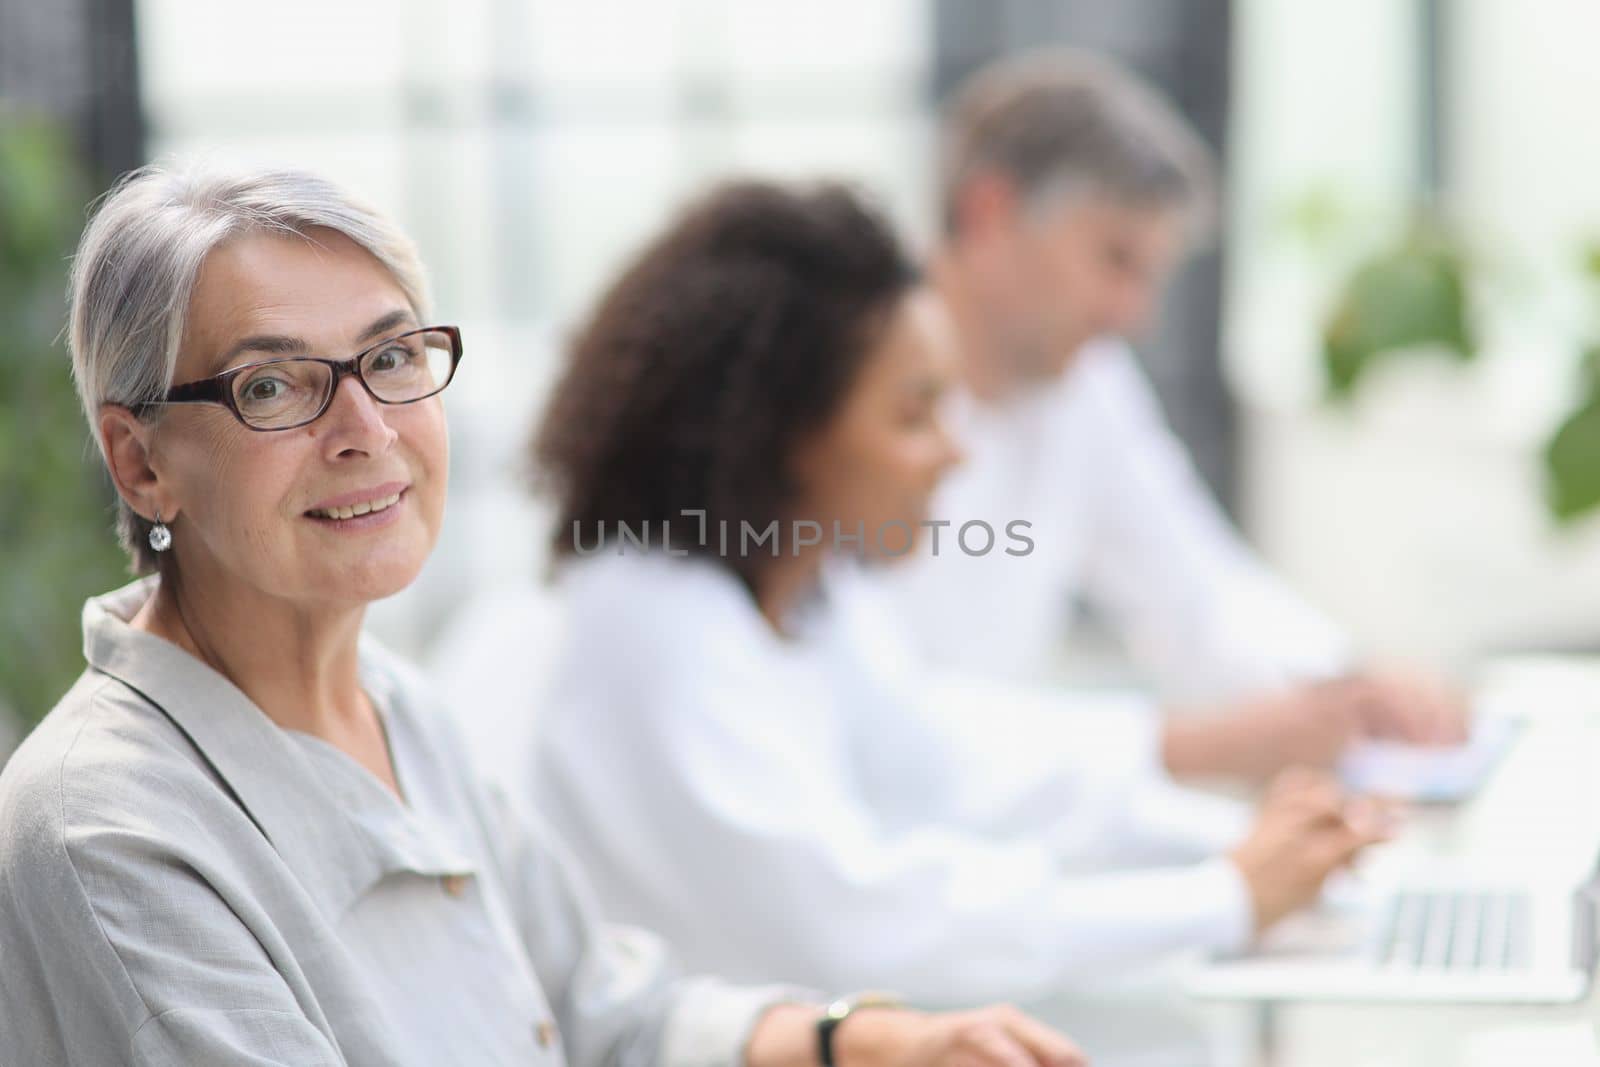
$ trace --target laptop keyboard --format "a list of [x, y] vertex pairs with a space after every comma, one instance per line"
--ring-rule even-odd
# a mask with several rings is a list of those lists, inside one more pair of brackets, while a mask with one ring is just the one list
[[1518, 892], [1403, 892], [1393, 895], [1383, 927], [1378, 956], [1381, 964], [1394, 968], [1444, 970], [1516, 970], [1530, 965], [1530, 904], [1527, 894]]

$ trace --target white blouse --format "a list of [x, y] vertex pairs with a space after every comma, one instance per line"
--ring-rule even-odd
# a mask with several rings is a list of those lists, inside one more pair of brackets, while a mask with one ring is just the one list
[[1122, 698], [1076, 698], [1078, 714], [1059, 714], [1066, 697], [985, 682], [934, 685], [919, 678], [891, 617], [856, 574], [837, 572], [784, 638], [770, 628], [742, 583], [715, 561], [613, 549], [570, 565], [560, 586], [567, 616], [552, 687], [541, 699], [530, 787], [535, 806], [555, 823], [587, 868], [609, 915], [659, 930], [681, 947], [692, 965], [742, 979], [791, 980], [834, 988], [888, 987], [932, 1005], [1030, 998], [1183, 948], [1231, 949], [1247, 939], [1251, 923], [1247, 890], [1234, 865], [1216, 854], [1247, 830], [1245, 808], [1173, 785], [1155, 767], [1151, 707]]

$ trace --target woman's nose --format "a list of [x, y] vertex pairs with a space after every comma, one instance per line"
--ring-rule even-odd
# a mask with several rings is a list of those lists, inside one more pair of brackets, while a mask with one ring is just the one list
[[398, 436], [386, 420], [384, 406], [370, 394], [359, 380], [352, 375], [339, 382], [329, 408], [322, 421], [327, 425], [326, 436], [330, 445], [339, 453], [352, 450], [375, 454], [388, 448]]

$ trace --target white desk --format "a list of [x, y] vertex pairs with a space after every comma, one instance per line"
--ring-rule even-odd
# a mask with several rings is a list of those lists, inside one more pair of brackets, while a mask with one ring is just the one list
[[[1271, 1006], [1194, 1003], [1182, 996], [1180, 968], [1029, 1007], [1084, 1042], [1100, 1067], [1498, 1067], [1600, 1067], [1600, 991], [1583, 1004], [1553, 1008], [1513, 1008], [1300, 1004]], [[1591, 842], [1600, 850], [1600, 661], [1526, 658], [1499, 662], [1483, 670], [1477, 697], [1493, 707], [1511, 709], [1526, 720], [1514, 746], [1476, 797], [1458, 808], [1414, 812], [1396, 840], [1370, 852], [1361, 867], [1368, 877], [1431, 861], [1488, 866], [1495, 870], [1579, 875], [1594, 862], [1571, 843]]]
[[[1481, 793], [1460, 808], [1414, 812], [1399, 838], [1369, 856], [1362, 869], [1376, 874], [1386, 865], [1399, 870], [1430, 859], [1512, 872], [1552, 872], [1577, 878], [1594, 863], [1571, 843], [1591, 842], [1600, 849], [1600, 662], [1565, 659], [1523, 659], [1498, 662], [1484, 670], [1477, 697], [1493, 708], [1511, 710], [1528, 720], [1516, 743]], [[1573, 1067], [1600, 1064], [1596, 1038], [1600, 996], [1593, 992], [1586, 1003], [1556, 1008], [1511, 1008], [1287, 1004], [1268, 1009], [1211, 1006], [1220, 1064], [1254, 1067]]]

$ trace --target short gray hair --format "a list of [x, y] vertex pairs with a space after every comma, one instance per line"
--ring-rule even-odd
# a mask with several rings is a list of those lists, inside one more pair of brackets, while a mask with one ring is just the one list
[[[304, 236], [312, 227], [336, 231], [371, 253], [393, 276], [421, 320], [429, 304], [427, 280], [413, 243], [392, 221], [325, 178], [306, 172], [283, 170], [230, 173], [199, 164], [151, 165], [128, 173], [106, 194], [81, 237], [71, 270], [68, 346], [80, 401], [98, 443], [98, 410], [106, 403], [133, 406], [161, 399], [173, 383], [179, 346], [197, 273], [210, 251], [247, 232], [269, 231]], [[157, 557], [146, 544], [151, 524], [120, 501], [116, 528], [138, 574], [156, 570]]]
[[946, 232], [955, 233], [959, 197], [969, 182], [983, 172], [999, 172], [1015, 182], [1027, 206], [1035, 207], [1063, 189], [1080, 188], [1132, 205], [1177, 209], [1192, 216], [1196, 228], [1209, 224], [1215, 185], [1213, 156], [1191, 127], [1162, 96], [1122, 66], [1106, 58], [1061, 47], [997, 62], [978, 71], [955, 91], [944, 122], [941, 194]]

